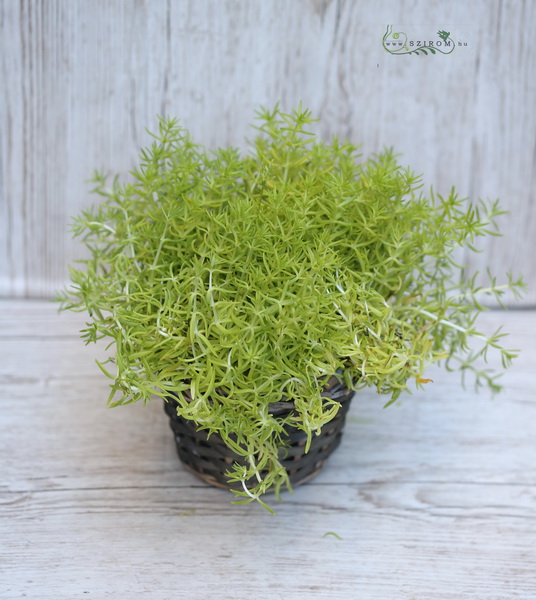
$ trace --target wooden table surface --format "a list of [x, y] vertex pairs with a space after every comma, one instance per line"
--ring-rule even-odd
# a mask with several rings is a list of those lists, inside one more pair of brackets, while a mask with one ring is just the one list
[[387, 409], [382, 409], [384, 399], [371, 391], [358, 392], [352, 406], [341, 446], [316, 480], [272, 503], [277, 513], [273, 517], [258, 505], [233, 506], [231, 493], [206, 486], [183, 468], [177, 458], [171, 433], [160, 402], [109, 409], [105, 407], [108, 383], [92, 359], [104, 356], [103, 347], [84, 346], [77, 336], [85, 318], [80, 315], [57, 315], [55, 306], [43, 301], [0, 301], [0, 598], [52, 599], [183, 599], [193, 600], [336, 599], [411, 600], [536, 598], [536, 311], [488, 312], [481, 321], [487, 330], [503, 324], [510, 333], [509, 344], [523, 353], [503, 378], [505, 391], [498, 396], [461, 389], [458, 375], [432, 369], [434, 384]]

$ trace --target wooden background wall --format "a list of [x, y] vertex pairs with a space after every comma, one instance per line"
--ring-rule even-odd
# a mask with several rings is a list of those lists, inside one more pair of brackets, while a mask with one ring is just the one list
[[[178, 116], [198, 141], [211, 145], [241, 145], [256, 107], [280, 102], [289, 109], [300, 100], [322, 119], [320, 130], [323, 136], [336, 133], [347, 136], [369, 153], [391, 144], [415, 170], [425, 173], [425, 182], [446, 193], [454, 183], [463, 196], [501, 198], [510, 214], [501, 220], [505, 237], [487, 242], [472, 264], [479, 269], [489, 263], [498, 275], [508, 269], [523, 272], [531, 288], [520, 305], [536, 305], [536, 269], [533, 250], [536, 231], [535, 189], [536, 155], [536, 53], [533, 40], [536, 27], [536, 3], [532, 0], [410, 0], [0, 0], [1, 95], [0, 100], [0, 295], [14, 297], [50, 297], [66, 280], [67, 264], [83, 252], [67, 233], [69, 217], [92, 202], [86, 182], [95, 166], [125, 174], [134, 164], [138, 149], [149, 140], [144, 128], [154, 127], [156, 113]], [[469, 46], [448, 56], [390, 56], [380, 45], [387, 23], [461, 31]]]

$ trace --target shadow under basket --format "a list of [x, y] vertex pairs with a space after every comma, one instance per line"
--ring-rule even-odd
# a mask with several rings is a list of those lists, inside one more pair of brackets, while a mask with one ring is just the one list
[[[340, 443], [346, 416], [354, 392], [338, 381], [334, 376], [323, 390], [323, 397], [335, 400], [341, 404], [335, 418], [324, 426], [319, 435], [313, 436], [308, 453], [305, 454], [307, 435], [302, 430], [291, 427], [285, 427], [287, 444], [280, 451], [280, 460], [289, 475], [290, 482], [293, 486], [305, 483], [317, 475], [328, 458]], [[170, 419], [170, 425], [174, 435], [179, 458], [189, 469], [204, 481], [214, 486], [230, 489], [243, 489], [239, 482], [229, 483], [226, 474], [232, 467], [234, 463], [245, 464], [244, 458], [238, 455], [227, 446], [219, 435], [214, 433], [209, 438], [205, 430], [198, 430], [194, 422], [177, 415], [177, 400], [172, 396], [164, 404], [164, 408]], [[278, 402], [270, 405], [269, 414], [284, 418], [294, 411], [294, 405], [290, 402]], [[257, 482], [251, 481], [252, 486]]]

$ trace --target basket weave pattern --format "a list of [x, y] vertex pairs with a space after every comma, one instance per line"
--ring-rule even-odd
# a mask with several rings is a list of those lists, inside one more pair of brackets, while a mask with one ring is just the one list
[[[323, 397], [338, 401], [341, 405], [336, 417], [323, 427], [320, 434], [313, 436], [309, 451], [305, 454], [307, 435], [302, 430], [286, 426], [286, 446], [280, 450], [280, 461], [287, 471], [292, 485], [298, 485], [310, 480], [321, 470], [326, 460], [339, 445], [346, 416], [354, 392], [346, 387], [333, 377], [323, 391]], [[213, 433], [209, 438], [206, 431], [198, 429], [195, 423], [176, 414], [177, 404], [175, 397], [170, 397], [163, 405], [170, 419], [170, 425], [174, 435], [178, 454], [181, 461], [200, 478], [211, 485], [228, 489], [241, 489], [240, 483], [228, 483], [226, 473], [234, 463], [244, 464], [244, 458], [238, 455], [227, 446], [219, 435]], [[295, 409], [292, 402], [278, 402], [270, 405], [270, 413], [275, 416], [286, 417]]]

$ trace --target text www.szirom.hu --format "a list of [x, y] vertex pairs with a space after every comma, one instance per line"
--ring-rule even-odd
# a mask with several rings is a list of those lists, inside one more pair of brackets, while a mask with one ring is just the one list
[[385, 46], [399, 47], [406, 46], [413, 47], [443, 47], [462, 46], [466, 46], [469, 44], [466, 42], [455, 42], [451, 40], [443, 41], [439, 40], [435, 41], [428, 41], [412, 40], [406, 43], [402, 42], [385, 42]]

